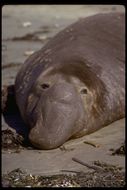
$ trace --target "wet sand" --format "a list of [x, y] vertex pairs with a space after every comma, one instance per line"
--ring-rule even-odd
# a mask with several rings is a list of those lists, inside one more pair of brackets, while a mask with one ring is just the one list
[[[22, 64], [32, 52], [38, 50], [42, 47], [59, 31], [80, 18], [102, 12], [119, 11], [124, 11], [124, 7], [112, 5], [113, 6], [91, 5], [77, 5], [73, 6], [65, 5], [60, 6], [52, 5], [26, 6], [20, 5], [15, 6], [4, 6], [2, 10], [2, 80], [2, 85], [9, 85], [14, 83], [15, 77], [17, 72]], [[104, 161], [107, 163], [116, 165], [122, 167], [125, 171], [125, 157], [118, 155], [112, 155], [110, 149], [118, 149], [125, 140], [125, 119], [121, 119], [102, 129], [94, 133], [81, 138], [80, 139], [72, 140], [64, 144], [64, 148], [62, 149], [58, 148], [53, 150], [46, 151], [40, 150], [23, 150], [19, 153], [10, 153], [7, 151], [3, 151], [2, 156], [2, 174], [6, 173], [14, 169], [19, 168], [26, 170], [28, 173], [45, 175], [58, 174], [63, 173], [62, 170], [86, 171], [90, 169], [77, 163], [72, 161], [72, 157], [75, 157], [90, 164], [96, 160]], [[2, 129], [10, 128], [2, 116]], [[90, 144], [84, 143], [84, 141], [88, 142], [92, 142], [100, 146], [93, 146]]]

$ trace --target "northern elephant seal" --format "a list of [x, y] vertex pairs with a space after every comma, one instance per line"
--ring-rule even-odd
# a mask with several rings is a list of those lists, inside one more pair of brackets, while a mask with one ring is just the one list
[[122, 13], [106, 13], [104, 14], [99, 14], [82, 19], [68, 27], [59, 33], [48, 43], [40, 50], [29, 57], [23, 65], [17, 75], [15, 84], [16, 100], [23, 119], [30, 128], [29, 138], [32, 144], [37, 147], [43, 149], [52, 149], [61, 145], [69, 139], [75, 137], [75, 138], [90, 133], [103, 127], [118, 119], [124, 117], [125, 113], [125, 62], [125, 15]]

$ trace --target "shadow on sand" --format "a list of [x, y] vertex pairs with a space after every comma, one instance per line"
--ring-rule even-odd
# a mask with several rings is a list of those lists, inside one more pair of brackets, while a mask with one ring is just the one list
[[23, 136], [25, 140], [26, 139], [28, 138], [29, 129], [25, 124], [21, 117], [19, 110], [16, 103], [14, 89], [14, 85], [9, 85], [11, 86], [4, 86], [2, 90], [2, 113], [5, 121], [8, 125], [10, 127], [16, 130], [16, 133]]

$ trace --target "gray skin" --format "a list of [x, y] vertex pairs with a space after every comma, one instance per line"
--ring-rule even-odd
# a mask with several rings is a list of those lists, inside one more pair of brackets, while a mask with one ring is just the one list
[[93, 132], [125, 116], [125, 44], [125, 15], [122, 13], [107, 13], [103, 14], [99, 14], [82, 19], [68, 27], [59, 33], [48, 43], [40, 50], [29, 57], [23, 65], [17, 75], [15, 85], [16, 100], [23, 119], [30, 128], [29, 139], [34, 146], [43, 149], [52, 149], [60, 146], [71, 138], [76, 138]]

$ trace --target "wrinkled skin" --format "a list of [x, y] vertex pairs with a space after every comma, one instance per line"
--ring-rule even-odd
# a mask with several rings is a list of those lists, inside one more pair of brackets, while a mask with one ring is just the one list
[[83, 19], [64, 30], [57, 35], [43, 48], [28, 58], [17, 75], [15, 84], [16, 100], [23, 119], [30, 128], [29, 139], [34, 146], [43, 149], [52, 149], [58, 147], [71, 138], [76, 138], [93, 132], [125, 116], [125, 67], [125, 43], [125, 31], [124, 14], [118, 13], [113, 13], [109, 14], [100, 14]]
[[[58, 83], [48, 89], [45, 89], [45, 91], [40, 97], [37, 103], [36, 107], [36, 111], [37, 113], [34, 112], [32, 118], [34, 119], [35, 123], [34, 127], [33, 128], [30, 133], [29, 137], [32, 143], [37, 145], [35, 146], [42, 148], [42, 144], [43, 145], [43, 149], [48, 149], [60, 146], [62, 144], [67, 140], [74, 134], [77, 132], [75, 125], [79, 123], [83, 120], [83, 114], [84, 112], [82, 102], [76, 91], [72, 85], [68, 83]], [[77, 129], [79, 130], [83, 129], [83, 126]], [[37, 135], [38, 137], [38, 142], [37, 139]]]

